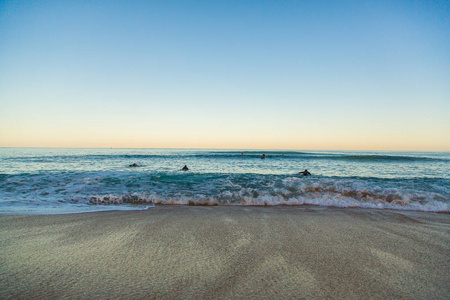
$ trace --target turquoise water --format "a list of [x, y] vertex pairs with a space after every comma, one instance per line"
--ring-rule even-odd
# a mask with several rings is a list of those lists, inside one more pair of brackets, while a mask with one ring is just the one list
[[[120, 209], [145, 209], [155, 204], [212, 205], [301, 205], [305, 204], [344, 207], [357, 207], [448, 212], [450, 199], [450, 152], [384, 152], [328, 151], [210, 150], [140, 149], [73, 149], [51, 148], [0, 148], [0, 213], [58, 213]], [[300, 177], [297, 172], [307, 169], [313, 174], [309, 177]], [[191, 169], [187, 172], [179, 171], [185, 164]], [[128, 167], [135, 162], [140, 167]], [[265, 159], [260, 158], [262, 154], [266, 155]]]

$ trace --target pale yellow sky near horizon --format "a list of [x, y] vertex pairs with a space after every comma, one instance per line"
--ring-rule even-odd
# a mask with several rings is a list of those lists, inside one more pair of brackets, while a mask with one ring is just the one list
[[[210, 148], [233, 149], [303, 149], [326, 150], [375, 150], [450, 151], [450, 119], [446, 113], [446, 107], [440, 110], [426, 111], [425, 104], [417, 105], [427, 117], [423, 117], [418, 113], [411, 113], [406, 107], [403, 112], [392, 107], [386, 108], [378, 108], [367, 105], [363, 110], [350, 106], [345, 110], [332, 107], [321, 109], [321, 104], [328, 105], [319, 101], [317, 106], [304, 104], [290, 107], [275, 99], [268, 99], [259, 108], [257, 102], [239, 104], [218, 100], [207, 105], [192, 107], [186, 104], [175, 106], [134, 105], [138, 109], [127, 111], [127, 97], [122, 98], [119, 104], [104, 104], [91, 95], [92, 103], [79, 104], [73, 96], [62, 95], [67, 99], [63, 104], [44, 101], [18, 102], [6, 104], [6, 110], [0, 113], [0, 147], [78, 147], [95, 148], [99, 147], [130, 148]], [[309, 113], [304, 113], [299, 107], [306, 107]]]
[[283, 129], [279, 127], [270, 127], [248, 130], [224, 126], [220, 131], [220, 127], [212, 128], [205, 127], [201, 130], [197, 128], [188, 128], [157, 130], [131, 129], [122, 127], [119, 123], [100, 128], [100, 127], [69, 128], [62, 126], [39, 126], [15, 129], [9, 128], [0, 131], [0, 147], [64, 147], [87, 148], [194, 148], [219, 149], [275, 149], [298, 150], [304, 149], [317, 150], [376, 150], [429, 151], [450, 151], [450, 140], [448, 132], [434, 132], [437, 136], [424, 130], [420, 132], [404, 132], [400, 130], [392, 130], [385, 133], [369, 128], [356, 128], [351, 131], [345, 131], [340, 127], [331, 127], [327, 129], [311, 129], [306, 126], [299, 129]]

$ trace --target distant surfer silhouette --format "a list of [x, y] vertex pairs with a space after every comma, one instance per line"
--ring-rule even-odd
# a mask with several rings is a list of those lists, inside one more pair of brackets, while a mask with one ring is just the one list
[[261, 159], [266, 159], [264, 158], [266, 157], [264, 153], [261, 157]]
[[180, 171], [188, 171], [189, 169], [186, 164]]
[[311, 174], [306, 168], [303, 172], [299, 172], [299, 175], [302, 176], [310, 176]]
[[132, 164], [128, 166], [131, 167], [138, 167], [140, 166], [135, 163]]

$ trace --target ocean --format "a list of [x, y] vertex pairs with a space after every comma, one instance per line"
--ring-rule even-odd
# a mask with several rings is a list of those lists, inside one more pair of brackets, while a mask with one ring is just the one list
[[[450, 194], [450, 152], [322, 151], [258, 150], [134, 149], [22, 148], [0, 148], [0, 214], [56, 214], [112, 210], [131, 210], [150, 209], [157, 204], [176, 205], [238, 205], [242, 206], [305, 205], [315, 205], [348, 208], [362, 208], [408, 210], [436, 212], [449, 212]], [[298, 174], [306, 168], [312, 175], [303, 178]], [[180, 171], [186, 164], [190, 170], [185, 172]], [[129, 167], [135, 163], [139, 167]]]

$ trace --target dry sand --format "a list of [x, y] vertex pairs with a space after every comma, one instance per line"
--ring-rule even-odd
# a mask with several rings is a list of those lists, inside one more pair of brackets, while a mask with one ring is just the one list
[[312, 207], [214, 207], [159, 206], [143, 211], [106, 212], [64, 215], [32, 216], [0, 216], [1, 239], [0, 252], [0, 298], [67, 298], [102, 299], [111, 298], [206, 299], [210, 298], [257, 299], [339, 298], [368, 299], [404, 298], [423, 299], [446, 299], [450, 297], [449, 274], [449, 214]]

